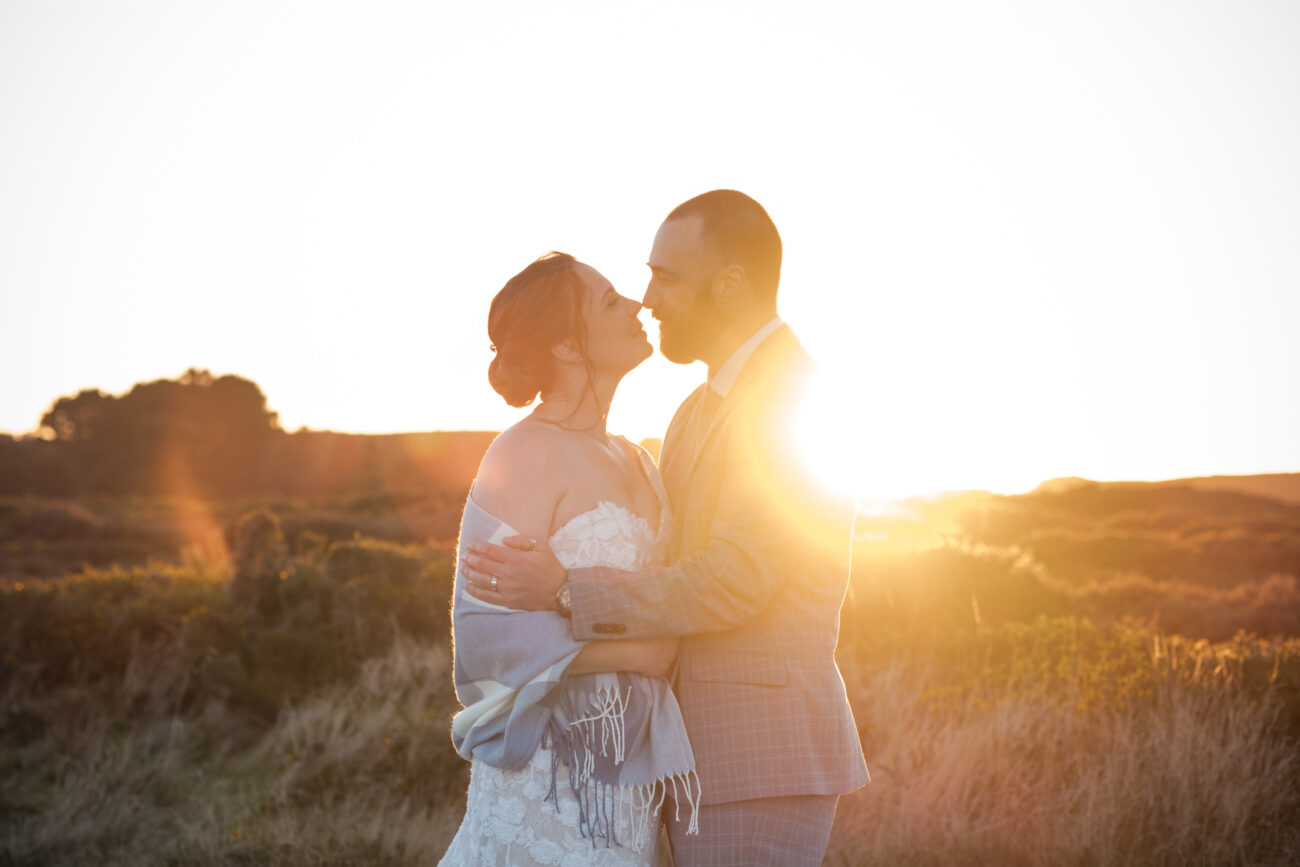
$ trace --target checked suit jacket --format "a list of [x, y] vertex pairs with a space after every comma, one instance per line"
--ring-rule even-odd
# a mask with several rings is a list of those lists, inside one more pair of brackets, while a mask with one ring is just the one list
[[789, 433], [812, 363], [789, 327], [784, 325], [758, 346], [708, 424], [696, 430], [705, 385], [689, 396], [676, 413], [665, 438], [660, 462], [675, 525], [675, 552], [667, 564], [636, 573], [600, 567], [569, 570], [574, 634], [581, 639], [681, 636], [674, 686], [695, 754], [704, 804], [796, 795], [833, 795], [850, 791], [869, 781], [858, 733], [834, 657], [841, 608], [849, 579], [854, 504], [818, 488], [803, 470]]

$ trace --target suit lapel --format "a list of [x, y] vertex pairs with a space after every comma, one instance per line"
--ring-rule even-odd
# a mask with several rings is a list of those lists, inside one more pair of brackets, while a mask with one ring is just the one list
[[678, 510], [684, 490], [682, 483], [687, 475], [687, 467], [692, 461], [692, 456], [689, 452], [689, 447], [692, 440], [689, 421], [695, 417], [695, 407], [702, 398], [706, 385], [701, 385], [684, 400], [677, 411], [665, 435], [664, 443], [661, 448], [661, 470], [674, 511]]
[[763, 380], [768, 369], [786, 355], [785, 350], [792, 344], [797, 345], [789, 325], [783, 325], [759, 345], [742, 369], [739, 376], [726, 396], [713, 419], [709, 429], [698, 439], [699, 445], [692, 454], [681, 456], [684, 462], [690, 462], [683, 478], [689, 478], [693, 476], [701, 458], [727, 418], [734, 410], [754, 384]]
[[671, 500], [660, 473], [648, 455], [641, 453], [641, 459], [644, 476], [650, 484], [656, 495], [661, 505], [661, 518], [663, 508], [671, 509]]

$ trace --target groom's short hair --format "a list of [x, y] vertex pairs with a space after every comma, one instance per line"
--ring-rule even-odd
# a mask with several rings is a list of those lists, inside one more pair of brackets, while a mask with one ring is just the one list
[[755, 288], [769, 300], [775, 300], [779, 283], [782, 258], [782, 244], [778, 231], [765, 209], [753, 198], [737, 190], [720, 189], [701, 194], [677, 206], [664, 221], [697, 216], [702, 218], [704, 242], [711, 253], [718, 258], [720, 265], [739, 264], [744, 268]]

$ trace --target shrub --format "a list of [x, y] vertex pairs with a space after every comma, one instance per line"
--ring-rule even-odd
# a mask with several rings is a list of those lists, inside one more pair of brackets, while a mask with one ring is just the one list
[[231, 600], [240, 608], [267, 618], [275, 616], [280, 611], [279, 583], [286, 574], [287, 550], [279, 519], [274, 513], [263, 508], [246, 514], [237, 521], [233, 529], [233, 549], [234, 572], [229, 585]]
[[157, 563], [135, 568], [89, 569], [59, 581], [0, 583], [0, 689], [16, 696], [10, 714], [36, 715], [24, 728], [39, 733], [55, 710], [43, 699], [74, 685], [86, 712], [119, 708], [115, 696], [120, 696], [129, 671], [151, 670], [155, 688], [151, 698], [134, 702], [134, 713], [153, 717], [199, 709], [212, 700], [268, 723], [285, 707], [319, 687], [355, 676], [364, 661], [384, 654], [400, 634], [447, 647], [452, 570], [450, 546], [401, 546], [358, 539], [289, 557], [273, 520], [257, 513], [241, 522], [233, 570], [197, 561], [181, 566]]

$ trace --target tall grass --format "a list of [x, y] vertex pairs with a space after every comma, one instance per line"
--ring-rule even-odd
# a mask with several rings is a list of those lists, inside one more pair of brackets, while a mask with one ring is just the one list
[[[952, 864], [1287, 864], [1300, 855], [1300, 752], [1284, 732], [1281, 697], [1270, 687], [1249, 688], [1247, 670], [1271, 657], [1277, 678], [1300, 662], [1300, 645], [1171, 643], [1138, 633], [1111, 633], [1077, 621], [1044, 621], [1008, 636], [1001, 630], [953, 641], [963, 666], [936, 654], [908, 653], [848, 667], [848, 685], [871, 765], [873, 783], [842, 800], [826, 863], [837, 865]], [[6, 756], [5, 802], [26, 805], [0, 822], [0, 864], [200, 864], [204, 865], [429, 864], [441, 855], [461, 819], [467, 769], [449, 748], [447, 729], [452, 706], [446, 649], [400, 638], [387, 654], [364, 663], [356, 677], [321, 688], [262, 729], [213, 703], [202, 713], [133, 725], [120, 707], [54, 727], [48, 736]], [[135, 693], [166, 682], [165, 665], [138, 663]]]
[[287, 711], [271, 728], [251, 737], [239, 719], [215, 706], [191, 720], [177, 718], [132, 726], [104, 710], [4, 758], [7, 772], [17, 771], [26, 783], [20, 791], [13, 776], [5, 782], [5, 801], [26, 804], [21, 815], [9, 814], [0, 826], [0, 863], [43, 865], [263, 864], [267, 865], [431, 863], [442, 853], [459, 823], [459, 808], [467, 782], [466, 768], [447, 745], [450, 687], [447, 651], [400, 639], [387, 655], [366, 662], [355, 679], [330, 686]]
[[[62, 578], [0, 581], [0, 865], [223, 865], [426, 864], [436, 862], [460, 823], [469, 773], [450, 745], [449, 722], [455, 705], [447, 643], [452, 549], [293, 529], [257, 512], [233, 525], [229, 558], [82, 569]], [[1238, 637], [1215, 642], [1160, 635], [1173, 621], [1201, 625], [1204, 635], [1226, 637], [1243, 624], [1269, 624], [1269, 635], [1294, 634], [1294, 576], [1261, 577], [1242, 591], [1115, 576], [1081, 584], [1065, 583], [1016, 541], [903, 545], [892, 527], [891, 541], [864, 545], [843, 616], [839, 654], [874, 782], [841, 801], [827, 862], [835, 865], [1300, 864], [1300, 639]], [[1038, 517], [1011, 516], [1031, 528]]]
[[942, 864], [1254, 865], [1295, 863], [1300, 854], [1300, 754], [1294, 741], [1280, 734], [1282, 703], [1270, 693], [1251, 699], [1233, 678], [1231, 667], [1214, 664], [1214, 648], [1203, 644], [1178, 667], [1176, 658], [1153, 652], [1146, 671], [1099, 703], [1086, 697], [1093, 687], [1077, 681], [1073, 690], [1013, 688], [995, 675], [980, 683], [954, 686], [952, 669], [921, 660], [896, 660], [880, 667], [850, 672], [851, 695], [867, 745], [873, 783], [841, 800], [827, 863], [847, 865]]

